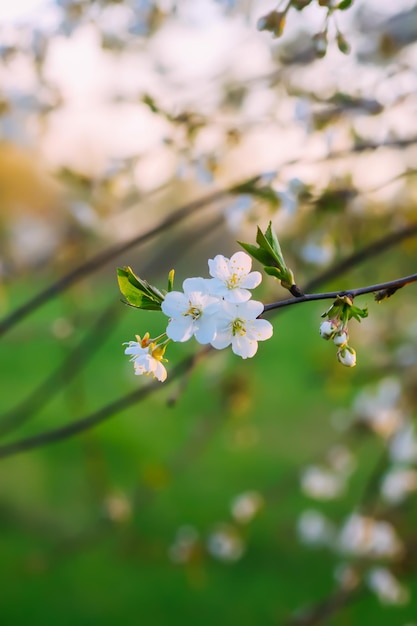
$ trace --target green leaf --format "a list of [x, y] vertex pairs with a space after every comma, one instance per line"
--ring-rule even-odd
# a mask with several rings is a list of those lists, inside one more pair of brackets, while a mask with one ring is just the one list
[[349, 8], [350, 8], [353, 3], [353, 0], [341, 0], [341, 1], [337, 6], [336, 8], [340, 10], [345, 10]]
[[283, 287], [290, 290], [295, 283], [293, 272], [286, 266], [278, 239], [272, 228], [271, 220], [264, 234], [258, 226], [256, 240], [258, 247], [253, 245], [240, 242], [239, 243], [248, 253], [262, 264], [266, 273], [280, 280]]
[[270, 221], [267, 229], [265, 233], [266, 238], [277, 256], [281, 261], [283, 266], [285, 267], [285, 264], [281, 248], [277, 237], [275, 232], [272, 228], [272, 222]]
[[161, 310], [161, 304], [164, 299], [163, 294], [154, 286], [136, 276], [130, 267], [117, 268], [118, 281], [119, 287], [122, 294], [125, 298], [127, 303], [134, 307], [147, 310]]
[[349, 309], [349, 318], [355, 318], [358, 322], [359, 320], [360, 323], [361, 319], [368, 317], [368, 310], [366, 306], [362, 309], [358, 307], [352, 305]]
[[169, 272], [168, 279], [168, 292], [169, 292], [173, 291], [174, 285], [174, 280], [175, 270], [173, 269]]
[[249, 254], [263, 265], [268, 265], [272, 262], [269, 254], [261, 248], [251, 244], [240, 242], [238, 242], [241, 247], [249, 253]]
[[276, 278], [281, 281], [285, 281], [286, 277], [286, 275], [280, 268], [268, 266], [264, 266], [264, 270], [267, 274]]

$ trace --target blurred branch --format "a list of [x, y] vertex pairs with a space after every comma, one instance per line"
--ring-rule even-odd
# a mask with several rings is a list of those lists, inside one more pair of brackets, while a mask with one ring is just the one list
[[336, 613], [350, 603], [356, 600], [360, 597], [361, 588], [356, 587], [352, 589], [339, 588], [329, 597], [306, 610], [290, 618], [285, 622], [286, 626], [308, 626], [323, 625]]
[[218, 190], [184, 205], [165, 218], [161, 219], [159, 223], [151, 229], [132, 238], [125, 242], [113, 245], [74, 269], [29, 300], [0, 321], [0, 336], [4, 335], [13, 327], [58, 294], [62, 293], [72, 285], [100, 268], [121, 254], [134, 247], [147, 241], [169, 229], [200, 209], [204, 208], [210, 204], [238, 191], [240, 187], [250, 181], [255, 180], [261, 176], [250, 178], [224, 189]]
[[388, 249], [400, 243], [405, 240], [413, 237], [417, 235], [417, 222], [412, 222], [407, 226], [399, 230], [373, 242], [369, 245], [356, 252], [342, 260], [314, 278], [307, 283], [304, 290], [309, 291], [318, 287], [319, 285], [329, 281], [343, 273], [357, 266], [361, 263], [384, 252]]
[[0, 416], [0, 438], [27, 422], [31, 418], [65, 386], [69, 384], [75, 376], [79, 374], [81, 363], [83, 368], [93, 356], [98, 348], [102, 346], [103, 340], [109, 336], [111, 331], [115, 329], [115, 322], [119, 316], [120, 308], [120, 303], [112, 301], [99, 316], [95, 318], [88, 332], [63, 360], [54, 371], [50, 374], [27, 396], [8, 412]]
[[[123, 309], [118, 300], [115, 304], [113, 300], [100, 316], [94, 320], [87, 334], [72, 350], [54, 371], [41, 382], [27, 397], [20, 401], [18, 405], [6, 413], [0, 416], [0, 437], [9, 433], [25, 423], [30, 419], [74, 378], [103, 344], [103, 340], [109, 337], [111, 331], [115, 329], [115, 323]], [[183, 254], [185, 239], [189, 248], [198, 242], [217, 228], [223, 223], [223, 216], [219, 215], [209, 222], [203, 224], [192, 232], [192, 237], [189, 242], [189, 233], [181, 232], [181, 236], [171, 242], [171, 251], [165, 248], [164, 254], [174, 261], [176, 257]], [[144, 267], [144, 271], [153, 265], [155, 259], [151, 258]]]
[[[161, 389], [161, 384], [157, 381], [140, 388], [106, 405], [100, 409], [77, 421], [78, 422], [68, 424], [62, 427], [46, 431], [37, 435], [6, 444], [0, 446], [0, 458], [5, 458], [26, 451], [70, 438], [94, 427], [108, 419], [115, 416], [122, 411], [153, 394]], [[191, 370], [199, 361], [202, 356], [208, 352], [207, 348], [186, 358], [175, 367], [170, 373], [169, 383]]]
[[[105, 406], [75, 423], [31, 437], [0, 446], [0, 459], [74, 436], [97, 425], [143, 399], [161, 387], [159, 383], [155, 383], [125, 396]], [[318, 276], [309, 283], [306, 288], [319, 284], [337, 276], [352, 268], [371, 256], [386, 250], [386, 246], [392, 246], [417, 233], [417, 224], [413, 224], [407, 228], [375, 242], [366, 248], [342, 261], [336, 266]], [[313, 294], [274, 303], [265, 307], [265, 311], [285, 307], [299, 302], [334, 297], [343, 293], [353, 294], [347, 291], [322, 294]], [[189, 372], [192, 368], [193, 361], [191, 357], [191, 363], [188, 367], [183, 363], [181, 371], [181, 364], [171, 372], [170, 378], [179, 377], [181, 373]], [[385, 283], [356, 290], [356, 295], [383, 288], [388, 285], [397, 284], [398, 280], [391, 283]], [[399, 281], [409, 280], [417, 281], [417, 274]], [[202, 350], [199, 355], [205, 354], [210, 350]]]

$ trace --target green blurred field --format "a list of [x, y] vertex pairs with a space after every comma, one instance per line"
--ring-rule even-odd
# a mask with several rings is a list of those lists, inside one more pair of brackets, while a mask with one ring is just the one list
[[[259, 354], [251, 361], [244, 361], [227, 352], [213, 352], [183, 380], [162, 386], [156, 394], [81, 436], [0, 461], [1, 624], [77, 625], [198, 624], [210, 626], [283, 624], [294, 610], [325, 598], [336, 588], [332, 572], [340, 559], [325, 550], [313, 550], [300, 545], [295, 528], [298, 515], [307, 508], [319, 508], [339, 521], [351, 511], [381, 451], [368, 439], [356, 443], [362, 469], [354, 475], [345, 498], [327, 503], [316, 503], [299, 493], [299, 473], [304, 464], [320, 461], [329, 446], [341, 437], [330, 425], [334, 408], [347, 406], [366, 370], [346, 370], [336, 366], [332, 347], [319, 339], [317, 328], [323, 307], [313, 305], [274, 316], [274, 339], [259, 346]], [[3, 440], [10, 441], [76, 420], [149, 381], [136, 378], [120, 344], [146, 329], [158, 331], [160, 317], [118, 305], [117, 285], [106, 281], [93, 296], [83, 287], [45, 306], [4, 338], [0, 358], [2, 377], [2, 413], [28, 394], [50, 372], [94, 324], [101, 309], [114, 300], [117, 312], [106, 334], [68, 385], [62, 376], [62, 389], [29, 421]], [[403, 608], [387, 609], [366, 593], [326, 623], [392, 625], [410, 620], [417, 609], [417, 601]], [[244, 555], [234, 562], [221, 562], [207, 552], [208, 535], [222, 524], [231, 525], [245, 545]], [[231, 518], [230, 503], [237, 494], [253, 490], [263, 495], [266, 505], [249, 524], [239, 524]], [[188, 563], [174, 563], [169, 555], [179, 527], [192, 525], [200, 537]], [[199, 347], [192, 342], [171, 349], [169, 366]], [[60, 339], [56, 337], [57, 319], [71, 320], [74, 333]], [[30, 294], [20, 292], [15, 302]]]

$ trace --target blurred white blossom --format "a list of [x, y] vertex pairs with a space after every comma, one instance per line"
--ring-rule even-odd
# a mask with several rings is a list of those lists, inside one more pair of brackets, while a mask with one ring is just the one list
[[176, 563], [185, 563], [191, 560], [199, 544], [200, 537], [197, 529], [190, 525], [185, 525], [180, 527], [177, 531], [175, 539], [169, 548], [168, 553], [171, 560]]
[[382, 567], [374, 567], [369, 571], [366, 579], [369, 587], [378, 597], [383, 604], [392, 604], [397, 605], [406, 604], [409, 599], [409, 592], [394, 576], [389, 569]]
[[372, 558], [392, 558], [398, 555], [402, 550], [402, 544], [396, 533], [395, 528], [389, 523], [354, 513], [347, 519], [340, 532], [337, 542], [337, 546], [341, 552], [358, 556], [362, 556]]
[[263, 506], [264, 502], [263, 497], [257, 491], [248, 491], [237, 496], [232, 500], [231, 507], [231, 513], [235, 520], [240, 523], [246, 523], [250, 522]]
[[303, 512], [298, 519], [297, 524], [297, 531], [300, 539], [304, 544], [314, 546], [326, 546], [332, 543], [334, 537], [335, 529], [332, 523], [320, 512], [316, 510], [310, 509]]
[[340, 495], [343, 491], [345, 487], [345, 478], [336, 473], [318, 466], [309, 466], [304, 471], [301, 477], [301, 487], [305, 494], [313, 498], [324, 500], [332, 499]]
[[359, 421], [363, 421], [373, 430], [382, 437], [386, 439], [392, 436], [404, 423], [404, 413], [398, 406], [402, 391], [400, 383], [395, 378], [391, 377], [381, 380], [376, 388], [366, 388], [361, 392], [357, 396], [354, 403], [354, 411]]
[[415, 434], [414, 425], [411, 423], [405, 423], [394, 435], [389, 444], [389, 455], [392, 462], [399, 463], [412, 463], [417, 461], [417, 439]]
[[381, 495], [386, 501], [392, 504], [399, 504], [413, 491], [417, 490], [417, 470], [413, 469], [397, 467], [389, 470], [383, 477], [381, 485]]
[[207, 547], [210, 554], [219, 560], [232, 562], [240, 559], [244, 553], [245, 549], [244, 543], [241, 537], [238, 533], [235, 527], [231, 525], [223, 524], [216, 529], [209, 537], [207, 543]]

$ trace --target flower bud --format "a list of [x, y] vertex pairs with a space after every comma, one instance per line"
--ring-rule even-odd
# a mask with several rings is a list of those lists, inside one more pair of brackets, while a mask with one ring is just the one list
[[283, 32], [285, 24], [285, 12], [271, 11], [271, 12], [260, 18], [257, 23], [257, 28], [260, 32], [265, 30], [271, 32], [276, 37], [281, 36]]
[[346, 331], [342, 329], [342, 331], [337, 332], [335, 336], [334, 335], [333, 340], [335, 344], [336, 345], [340, 347], [345, 345], [346, 344], [348, 340], [348, 336]]
[[346, 346], [342, 348], [337, 352], [337, 358], [341, 364], [347, 367], [354, 367], [356, 364], [356, 352], [352, 347]]
[[349, 42], [347, 40], [342, 33], [338, 32], [336, 36], [336, 40], [339, 50], [344, 54], [349, 54], [351, 49]]
[[320, 334], [323, 339], [328, 340], [332, 338], [337, 331], [338, 329], [338, 324], [333, 320], [326, 320], [321, 323], [319, 330]]
[[321, 58], [325, 56], [327, 51], [327, 33], [325, 32], [320, 32], [322, 33], [317, 33], [313, 38], [313, 42], [315, 50], [317, 57]]
[[295, 9], [300, 11], [302, 10], [310, 4], [312, 0], [293, 0], [292, 5]]

